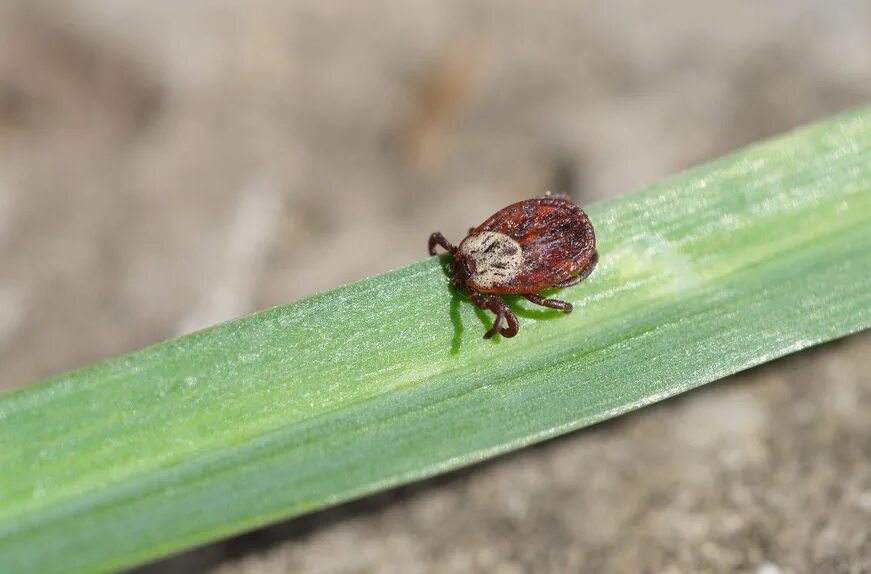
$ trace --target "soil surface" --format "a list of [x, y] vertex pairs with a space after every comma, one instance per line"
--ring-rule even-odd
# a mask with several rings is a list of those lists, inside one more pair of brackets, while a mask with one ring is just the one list
[[[189, 2], [7, 0], [0, 5], [0, 389], [10, 389], [214, 323], [420, 260], [430, 230], [455, 238], [503, 205], [551, 190], [572, 193], [582, 204], [628, 192], [713, 157], [871, 99], [871, 5], [865, 0], [820, 1], [626, 0], [497, 4], [478, 0]], [[865, 334], [811, 350], [610, 422], [475, 467], [205, 547], [141, 569], [147, 573], [414, 572], [871, 572], [871, 335]]]

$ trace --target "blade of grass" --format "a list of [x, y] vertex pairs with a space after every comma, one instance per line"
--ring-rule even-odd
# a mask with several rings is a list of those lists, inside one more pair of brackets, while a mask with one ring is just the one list
[[568, 317], [513, 301], [523, 324], [517, 339], [482, 341], [485, 326], [470, 304], [450, 291], [439, 261], [432, 259], [284, 306], [256, 314], [43, 382], [0, 398], [0, 572], [104, 571], [132, 565], [210, 540], [465, 465], [612, 417], [808, 346], [871, 326], [871, 108], [865, 108], [740, 152], [631, 195], [589, 207], [599, 236], [600, 266], [588, 281], [559, 293], [576, 307]]

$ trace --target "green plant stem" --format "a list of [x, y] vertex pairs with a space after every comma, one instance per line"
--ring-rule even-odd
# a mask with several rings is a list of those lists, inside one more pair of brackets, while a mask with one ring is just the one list
[[0, 572], [99, 572], [125, 567], [245, 530], [473, 463], [624, 413], [783, 355], [871, 326], [871, 108], [864, 108], [745, 150], [627, 196], [588, 208], [599, 238], [600, 265], [588, 280], [559, 294], [576, 307], [567, 317], [512, 299], [522, 324], [515, 339], [481, 340], [490, 320], [449, 289], [440, 261], [434, 258], [316, 296], [255, 314], [0, 396]]

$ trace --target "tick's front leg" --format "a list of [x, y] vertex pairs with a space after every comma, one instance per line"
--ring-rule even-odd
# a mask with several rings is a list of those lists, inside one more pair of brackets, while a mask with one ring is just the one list
[[429, 255], [435, 255], [436, 253], [435, 248], [437, 245], [442, 247], [450, 253], [454, 253], [456, 249], [442, 234], [441, 232], [433, 232], [429, 239], [428, 245]]
[[[482, 309], [489, 310], [495, 314], [495, 318], [492, 326], [484, 335], [484, 339], [490, 339], [498, 332], [504, 337], [509, 338], [513, 337], [517, 334], [519, 327], [516, 316], [501, 299], [486, 297], [471, 288], [468, 292], [470, 300]], [[503, 328], [501, 326], [503, 319], [508, 323], [508, 326]]]
[[500, 299], [497, 299], [498, 303], [504, 314], [505, 319], [508, 324], [508, 326], [499, 330], [502, 336], [506, 338], [511, 338], [515, 336], [519, 330], [519, 326], [517, 318], [513, 311]]

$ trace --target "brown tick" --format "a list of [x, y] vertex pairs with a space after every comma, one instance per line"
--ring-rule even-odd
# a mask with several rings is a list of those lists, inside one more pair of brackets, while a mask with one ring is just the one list
[[[554, 195], [530, 199], [513, 204], [497, 212], [468, 234], [458, 246], [454, 246], [438, 231], [429, 236], [429, 255], [435, 255], [437, 244], [447, 250], [453, 258], [447, 269], [455, 289], [466, 291], [473, 304], [495, 314], [494, 324], [483, 336], [488, 340], [498, 332], [505, 337], [514, 337], [518, 331], [517, 317], [501, 299], [489, 294], [518, 294], [536, 304], [570, 313], [573, 307], [570, 303], [537, 295], [539, 291], [573, 285], [585, 279], [593, 270], [598, 260], [593, 227], [585, 212], [565, 196]], [[508, 327], [502, 327], [503, 318]]]

